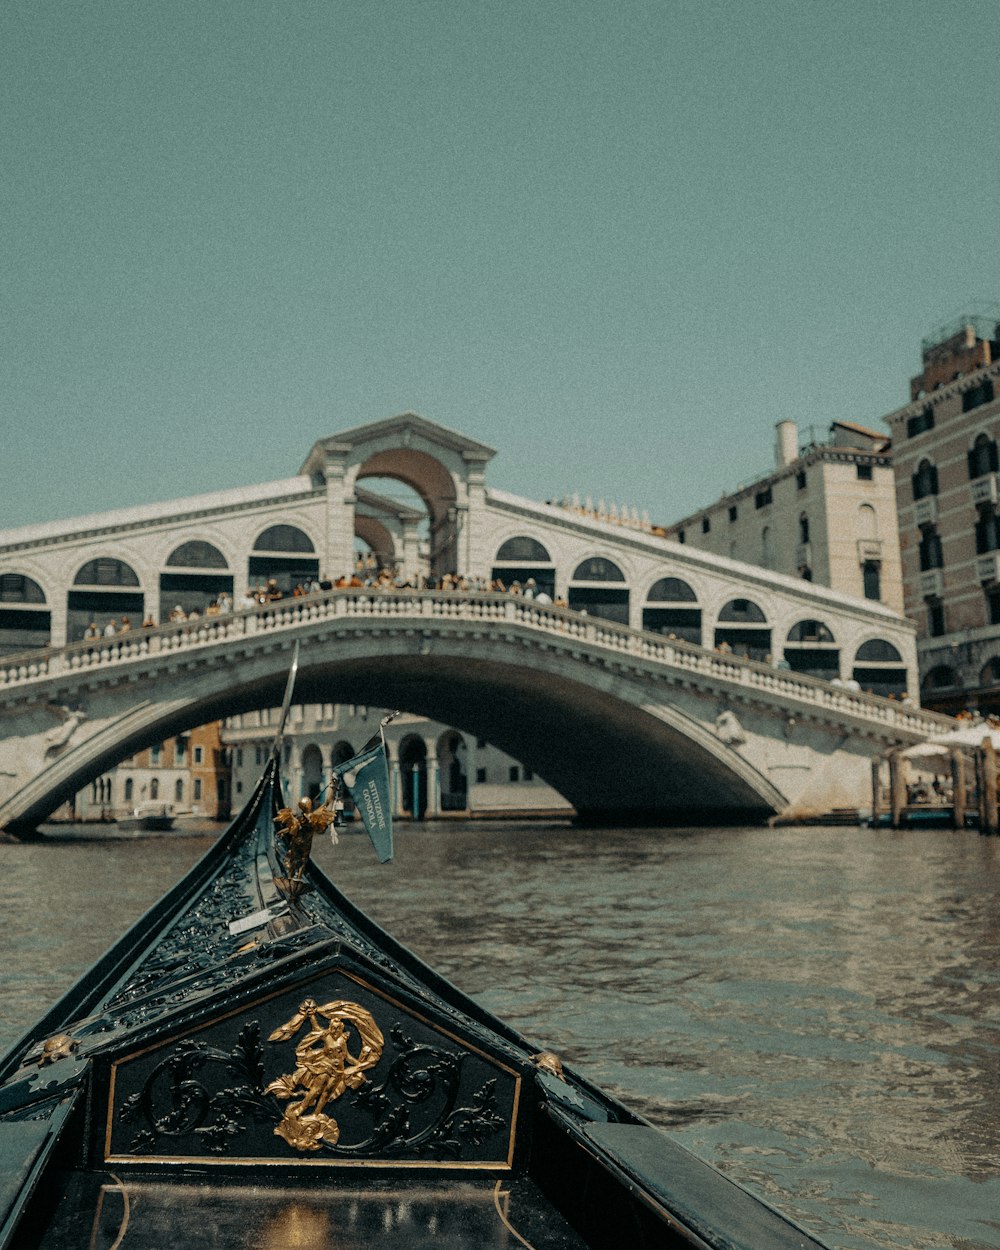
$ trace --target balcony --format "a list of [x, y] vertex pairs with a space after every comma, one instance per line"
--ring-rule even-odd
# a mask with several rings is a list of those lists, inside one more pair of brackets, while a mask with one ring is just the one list
[[970, 484], [971, 503], [975, 506], [995, 504], [1000, 496], [998, 492], [998, 476], [995, 472], [973, 480]]
[[933, 598], [941, 598], [943, 594], [943, 575], [941, 569], [933, 569], [921, 573], [919, 579], [919, 594], [922, 599]]
[[1000, 552], [995, 551], [976, 557], [976, 577], [981, 582], [1000, 582]]
[[938, 518], [938, 504], [936, 495], [928, 495], [916, 501], [914, 505], [914, 521], [917, 526], [936, 523]]
[[859, 563], [865, 563], [871, 561], [882, 561], [882, 543], [880, 540], [868, 539], [859, 539], [857, 545]]

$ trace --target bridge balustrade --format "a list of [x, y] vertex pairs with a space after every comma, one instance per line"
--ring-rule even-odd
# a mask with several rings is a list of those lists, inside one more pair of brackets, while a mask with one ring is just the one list
[[691, 673], [711, 684], [737, 685], [787, 699], [821, 706], [833, 713], [855, 716], [919, 736], [950, 723], [950, 719], [879, 697], [834, 686], [821, 679], [729, 654], [721, 654], [680, 639], [670, 639], [607, 620], [511, 594], [450, 591], [378, 590], [347, 588], [287, 599], [217, 617], [132, 631], [54, 648], [0, 658], [0, 690], [66, 674], [106, 668], [159, 655], [181, 653], [328, 620], [377, 617], [476, 620], [511, 623]]

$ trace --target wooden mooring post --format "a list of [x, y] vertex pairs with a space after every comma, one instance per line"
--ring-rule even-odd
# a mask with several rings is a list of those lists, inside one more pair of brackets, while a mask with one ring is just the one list
[[873, 826], [877, 825], [881, 812], [882, 789], [881, 780], [881, 770], [882, 760], [881, 756], [877, 755], [871, 760], [871, 786], [872, 790], [871, 813], [871, 822]]
[[965, 758], [960, 748], [952, 747], [950, 751], [950, 762], [953, 797], [953, 827], [957, 830], [964, 829], [967, 800], [965, 762]]
[[899, 829], [902, 824], [904, 810], [907, 802], [906, 781], [906, 762], [900, 750], [896, 749], [890, 752], [888, 757], [891, 822], [893, 829]]
[[980, 833], [994, 836], [998, 831], [997, 768], [996, 754], [991, 738], [985, 737], [978, 751], [980, 766]]

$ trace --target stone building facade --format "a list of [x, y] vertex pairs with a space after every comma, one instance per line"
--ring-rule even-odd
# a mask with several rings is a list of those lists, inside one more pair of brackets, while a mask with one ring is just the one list
[[775, 470], [664, 529], [666, 537], [705, 550], [828, 586], [846, 595], [882, 602], [901, 613], [903, 600], [891, 448], [888, 437], [850, 422], [833, 422], [826, 441], [801, 444], [795, 422], [783, 421], [777, 427]]
[[911, 401], [885, 418], [892, 431], [906, 613], [917, 623], [922, 703], [937, 710], [953, 712], [968, 708], [1000, 713], [1000, 482], [997, 441], [1000, 436], [1000, 328], [994, 319], [967, 315], [923, 341], [923, 369], [910, 382]]

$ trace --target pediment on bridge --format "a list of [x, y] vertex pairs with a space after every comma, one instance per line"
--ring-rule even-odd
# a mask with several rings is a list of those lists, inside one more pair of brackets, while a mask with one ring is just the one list
[[466, 463], [485, 465], [497, 454], [495, 449], [412, 412], [407, 412], [384, 420], [350, 428], [319, 440], [315, 443], [301, 469], [302, 474], [321, 472], [329, 454], [338, 454], [351, 459], [363, 457], [369, 452], [376, 454], [390, 449], [422, 451], [432, 456], [441, 451], [459, 455]]

